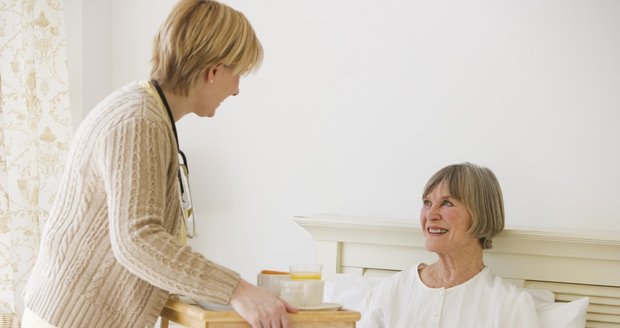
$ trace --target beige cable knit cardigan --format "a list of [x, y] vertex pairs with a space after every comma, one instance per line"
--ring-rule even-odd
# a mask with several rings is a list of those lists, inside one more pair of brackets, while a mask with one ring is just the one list
[[238, 274], [212, 262], [180, 243], [177, 236], [182, 220], [179, 203], [177, 174], [178, 162], [176, 145], [170, 122], [161, 101], [146, 82], [135, 82], [115, 92], [102, 101], [84, 120], [76, 134], [57, 196], [43, 233], [40, 252], [24, 293], [26, 306], [51, 324], [60, 327], [92, 328], [101, 327], [153, 327], [170, 293], [186, 295], [196, 299], [227, 304], [240, 279]]

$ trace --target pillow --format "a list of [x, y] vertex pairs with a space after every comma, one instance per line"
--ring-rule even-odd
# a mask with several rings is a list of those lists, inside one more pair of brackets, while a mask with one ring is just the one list
[[332, 290], [326, 290], [326, 301], [342, 304], [344, 308], [359, 311], [362, 300], [371, 289], [378, 284], [381, 278], [365, 277], [349, 274], [336, 274], [333, 285], [329, 287]]
[[581, 328], [585, 327], [588, 303], [590, 298], [584, 297], [568, 303], [559, 302], [555, 302], [555, 294], [551, 291], [540, 289], [535, 289], [525, 288], [524, 290], [532, 296], [539, 319], [541, 328]]
[[536, 308], [539, 318], [541, 328], [561, 327], [562, 328], [584, 328], [586, 323], [587, 308], [589, 304], [589, 297], [584, 297], [568, 303], [555, 302], [555, 303], [538, 304]]
[[[555, 294], [549, 290], [525, 288], [525, 291], [529, 293], [533, 299], [539, 319], [541, 328], [584, 328], [586, 322], [587, 308], [589, 304], [589, 298], [585, 297], [567, 303], [555, 302]], [[381, 278], [365, 277], [349, 274], [337, 274], [333, 283], [326, 285], [325, 298], [325, 302], [333, 302], [341, 304], [347, 309], [359, 311], [361, 303], [367, 293], [381, 281]]]

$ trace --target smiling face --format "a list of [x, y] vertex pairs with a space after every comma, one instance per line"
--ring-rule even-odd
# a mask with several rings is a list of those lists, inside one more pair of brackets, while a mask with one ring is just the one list
[[426, 240], [426, 249], [439, 254], [451, 254], [469, 249], [481, 248], [479, 240], [468, 232], [472, 223], [472, 219], [468, 209], [460, 202], [450, 195], [445, 181], [440, 183], [427, 194], [423, 199], [423, 204], [420, 214], [420, 221]]
[[224, 100], [230, 96], [236, 96], [239, 92], [239, 87], [240, 75], [234, 73], [233, 69], [227, 66], [220, 64], [208, 70], [204, 75], [203, 79], [200, 83], [199, 87], [199, 100], [200, 104], [193, 112], [197, 115], [203, 117], [213, 117], [217, 109]]

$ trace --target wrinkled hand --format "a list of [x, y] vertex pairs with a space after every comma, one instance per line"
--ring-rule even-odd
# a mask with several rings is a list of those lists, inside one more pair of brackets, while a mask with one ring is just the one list
[[231, 298], [230, 303], [234, 310], [250, 324], [254, 328], [291, 328], [291, 323], [287, 312], [295, 313], [299, 310], [288, 304], [265, 289], [253, 285], [242, 279], [241, 279]]

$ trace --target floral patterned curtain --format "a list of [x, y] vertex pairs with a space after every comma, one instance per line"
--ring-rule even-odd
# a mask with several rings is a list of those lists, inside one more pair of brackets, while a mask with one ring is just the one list
[[64, 34], [62, 0], [0, 0], [0, 313], [6, 319], [8, 313], [20, 318], [23, 309], [22, 291], [38, 253], [40, 233], [54, 197], [62, 171], [72, 131], [71, 118], [69, 108], [66, 42]]

